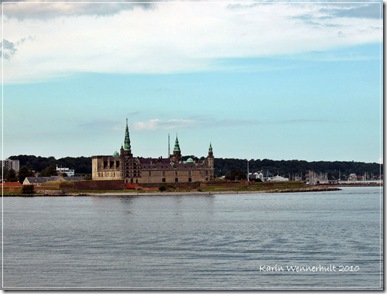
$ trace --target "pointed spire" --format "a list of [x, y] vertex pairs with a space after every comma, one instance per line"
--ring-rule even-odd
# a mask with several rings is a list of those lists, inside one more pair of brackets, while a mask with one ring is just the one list
[[130, 142], [129, 133], [128, 123], [128, 119], [126, 119], [126, 126], [125, 133], [124, 146], [124, 150], [131, 150]]
[[210, 144], [208, 152], [208, 156], [209, 158], [213, 158], [213, 150], [211, 142], [210, 143]]
[[180, 152], [181, 151], [180, 148], [178, 138], [176, 134], [176, 137], [174, 149], [173, 151], [176, 151]]

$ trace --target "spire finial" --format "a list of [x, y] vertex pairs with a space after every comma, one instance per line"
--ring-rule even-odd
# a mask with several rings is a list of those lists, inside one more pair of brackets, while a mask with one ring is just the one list
[[128, 119], [126, 117], [126, 126], [125, 133], [124, 146], [124, 150], [131, 150], [130, 142], [129, 133], [128, 123]]

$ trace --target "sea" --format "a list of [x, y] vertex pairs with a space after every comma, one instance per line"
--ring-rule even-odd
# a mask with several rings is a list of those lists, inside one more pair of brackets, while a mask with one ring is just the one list
[[7, 290], [193, 290], [383, 290], [383, 187], [343, 187], [341, 191], [290, 193], [279, 193], [146, 196], [24, 197], [3, 197], [3, 242], [2, 287]]

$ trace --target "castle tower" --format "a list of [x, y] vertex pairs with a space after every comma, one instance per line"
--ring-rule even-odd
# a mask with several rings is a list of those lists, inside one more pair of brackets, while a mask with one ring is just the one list
[[210, 144], [208, 153], [208, 157], [214, 158], [213, 157], [213, 150], [211, 142]]
[[209, 149], [208, 151], [207, 162], [210, 173], [209, 177], [209, 181], [213, 181], [214, 179], [214, 160], [212, 144], [210, 143]]
[[173, 150], [172, 161], [175, 162], [180, 162], [182, 157], [181, 154], [181, 152], [178, 139], [177, 134], [176, 136], [175, 145]]
[[126, 125], [124, 143], [120, 150], [120, 159], [121, 163], [122, 175], [123, 178], [125, 183], [137, 183], [139, 178], [141, 177], [141, 166], [138, 159], [137, 158], [133, 158], [133, 155], [131, 151], [131, 147], [129, 133], [128, 123], [128, 119], [126, 119]]
[[126, 126], [125, 133], [124, 144], [125, 145], [121, 146], [120, 154], [121, 158], [123, 156], [128, 156], [132, 157], [131, 148], [129, 133], [128, 123], [128, 119], [126, 119]]
[[130, 139], [129, 135], [128, 120], [129, 119], [126, 119], [126, 123], [125, 136], [123, 149], [126, 151], [131, 151]]

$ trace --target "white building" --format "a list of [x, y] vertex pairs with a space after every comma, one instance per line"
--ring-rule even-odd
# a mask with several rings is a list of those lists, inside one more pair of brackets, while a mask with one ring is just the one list
[[353, 173], [349, 175], [348, 180], [349, 181], [357, 181], [357, 175], [354, 173]]
[[256, 172], [252, 174], [252, 178], [256, 180], [259, 179], [262, 181], [264, 181], [264, 177], [262, 172]]
[[66, 167], [58, 167], [56, 164], [56, 172], [57, 170], [58, 174], [62, 174], [67, 173], [65, 174], [69, 177], [73, 177], [75, 175], [75, 171], [74, 169], [70, 169]]
[[289, 178], [287, 178], [280, 176], [277, 175], [273, 177], [267, 179], [267, 181], [274, 182], [278, 182], [289, 181]]
[[20, 161], [18, 160], [12, 160], [8, 158], [9, 159], [3, 160], [1, 160], [1, 162], [2, 166], [6, 168], [16, 170], [14, 171], [18, 172], [20, 168]]

